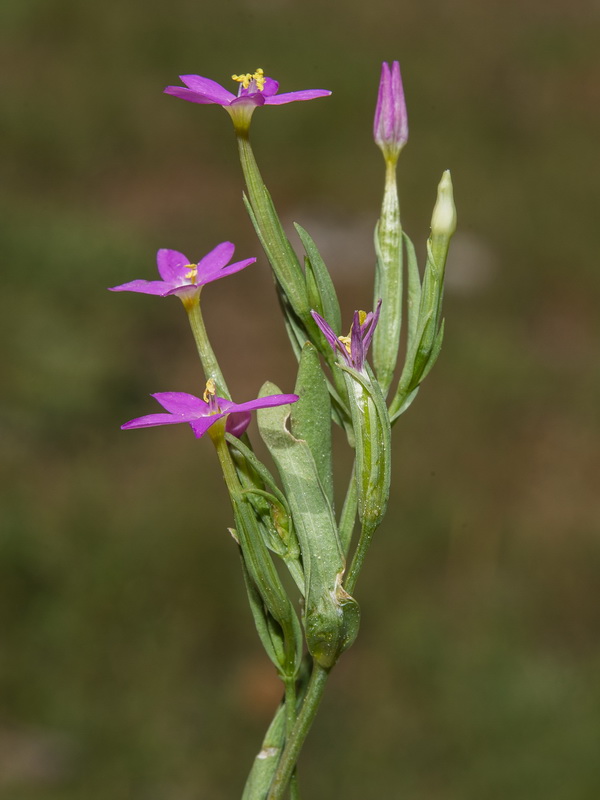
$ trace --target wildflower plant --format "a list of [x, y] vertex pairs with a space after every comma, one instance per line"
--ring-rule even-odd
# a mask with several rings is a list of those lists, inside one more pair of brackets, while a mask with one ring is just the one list
[[[202, 286], [252, 265], [254, 257], [231, 263], [235, 245], [223, 241], [195, 264], [179, 251], [163, 249], [156, 256], [160, 280], [134, 280], [111, 289], [180, 298], [190, 322], [204, 374], [205, 388], [201, 398], [184, 392], [162, 392], [152, 395], [165, 411], [141, 416], [121, 426], [125, 429], [188, 423], [198, 439], [208, 434], [214, 443], [231, 501], [234, 525], [230, 530], [238, 548], [251, 611], [261, 642], [283, 684], [283, 697], [249, 773], [242, 800], [300, 800], [296, 763], [333, 666], [357, 636], [361, 612], [354, 594], [368, 548], [386, 510], [391, 482], [391, 428], [413, 401], [440, 352], [443, 335], [442, 304], [445, 262], [457, 221], [449, 171], [444, 172], [438, 188], [423, 272], [419, 269], [414, 246], [402, 228], [396, 176], [397, 160], [408, 139], [407, 116], [399, 64], [383, 64], [374, 120], [374, 139], [385, 159], [385, 180], [381, 213], [375, 229], [375, 263], [373, 311], [354, 311], [348, 335], [342, 335], [342, 314], [331, 277], [314, 241], [302, 227], [295, 225], [305, 252], [302, 263], [289, 241], [258, 168], [249, 139], [251, 116], [257, 107], [323, 98], [331, 93], [320, 89], [280, 93], [278, 83], [261, 70], [231, 77], [238, 87], [236, 94], [212, 80], [196, 75], [181, 76], [184, 87], [168, 86], [164, 92], [196, 104], [221, 104], [232, 118], [246, 189], [243, 200], [272, 270], [287, 333], [299, 365], [294, 393], [285, 393], [266, 381], [257, 399], [238, 404], [232, 400], [203, 321], [200, 302]], [[343, 428], [354, 461], [342, 509], [335, 509], [331, 423]], [[246, 430], [255, 410], [259, 432], [276, 466], [277, 476], [256, 456]], [[281, 581], [278, 561], [289, 571], [292, 582]], [[396, 369], [404, 333], [403, 365]], [[371, 348], [374, 368], [368, 362]]]

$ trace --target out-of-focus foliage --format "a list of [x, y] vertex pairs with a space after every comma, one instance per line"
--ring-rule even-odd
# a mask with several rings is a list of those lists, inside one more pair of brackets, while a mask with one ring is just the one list
[[[243, 210], [231, 123], [220, 108], [192, 106], [160, 94], [181, 73], [199, 73], [226, 82], [230, 74], [262, 67], [288, 90], [309, 87], [333, 89], [328, 100], [257, 111], [252, 127], [256, 153], [279, 210], [311, 232], [340, 285], [346, 326], [355, 307], [370, 307], [371, 239], [384, 176], [380, 155], [370, 137], [381, 60], [401, 59], [411, 132], [400, 167], [404, 229], [422, 243], [442, 169], [452, 168], [460, 224], [448, 273], [446, 344], [440, 362], [399, 426], [393, 499], [359, 587], [364, 627], [356, 646], [343, 657], [303, 759], [307, 798], [405, 797], [411, 800], [569, 800], [599, 796], [600, 541], [598, 411], [600, 397], [597, 232], [600, 63], [597, 56], [598, 11], [586, 3], [368, 2], [233, 1], [229, 3], [3, 0], [0, 129], [1, 360], [0, 691], [0, 794], [12, 800], [222, 800], [237, 796], [277, 698], [277, 683], [253, 633], [234, 547], [226, 530], [232, 519], [211, 446], [182, 429], [120, 432], [120, 422], [151, 411], [150, 391], [201, 391], [202, 383], [186, 321], [177, 301], [109, 294], [104, 287], [153, 274], [158, 246], [201, 254], [225, 238], [236, 242], [240, 259], [260, 253]], [[214, 342], [234, 395], [244, 400], [269, 378], [290, 392], [295, 373], [263, 257], [258, 264], [202, 293], [208, 328], [236, 332]]]

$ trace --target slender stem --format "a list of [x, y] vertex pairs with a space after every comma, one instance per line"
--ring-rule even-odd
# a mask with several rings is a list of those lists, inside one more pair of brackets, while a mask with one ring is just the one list
[[320, 704], [329, 673], [327, 669], [315, 663], [312, 672], [304, 701], [290, 737], [287, 741], [280, 761], [276, 771], [266, 800], [283, 800], [286, 790], [303, 744], [309, 731]]
[[[296, 701], [297, 703], [296, 682], [295, 677], [288, 677], [285, 681], [285, 700], [286, 722], [286, 741], [290, 739], [297, 717]], [[295, 767], [290, 780], [290, 800], [300, 800], [297, 771]]]
[[215, 382], [218, 390], [219, 396], [231, 399], [231, 397], [216, 357], [209, 340], [200, 307], [199, 296], [194, 298], [195, 302], [184, 302], [184, 306], [186, 310], [198, 352], [205, 374], [206, 380], [212, 378]]
[[362, 526], [360, 537], [352, 561], [344, 587], [347, 592], [352, 595], [354, 592], [359, 573], [362, 567], [374, 533], [378, 525], [369, 524], [368, 520], [364, 520]]
[[260, 240], [278, 282], [295, 312], [303, 320], [312, 322], [310, 316], [304, 275], [296, 254], [292, 247], [282, 226], [269, 194], [265, 186], [246, 131], [237, 131], [238, 149], [254, 223]]

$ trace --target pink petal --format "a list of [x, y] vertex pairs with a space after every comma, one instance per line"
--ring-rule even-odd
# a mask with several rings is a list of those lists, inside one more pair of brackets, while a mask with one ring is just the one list
[[200, 416], [208, 413], [208, 404], [201, 399], [188, 393], [180, 392], [161, 392], [152, 394], [152, 395], [166, 410], [172, 414], [189, 417], [192, 416]]
[[139, 279], [114, 287], [109, 287], [109, 291], [127, 291], [162, 296], [166, 296], [169, 292], [169, 285], [163, 281], [148, 281]]
[[134, 419], [121, 425], [121, 429], [125, 430], [128, 429], [142, 428], [180, 423], [188, 421], [187, 420], [179, 418], [167, 413], [158, 413]]
[[277, 93], [279, 87], [279, 83], [275, 80], [269, 77], [265, 77], [265, 81], [263, 91], [262, 89], [262, 94], [267, 98]]
[[227, 418], [226, 427], [227, 432], [237, 437], [241, 437], [246, 430], [251, 420], [251, 413], [248, 411], [244, 412], [230, 413]]
[[274, 105], [279, 105], [297, 101], [301, 101], [314, 99], [331, 95], [331, 91], [325, 90], [301, 90], [301, 91], [278, 94], [274, 96], [265, 98], [265, 104]]
[[163, 93], [183, 99], [187, 101], [202, 104], [214, 104], [216, 101], [184, 87], [174, 86], [167, 86], [163, 91]]
[[[248, 411], [256, 409], [278, 406], [295, 402], [299, 399], [298, 395], [292, 394], [278, 394], [256, 399], [240, 404], [231, 404], [235, 407], [235, 412]], [[222, 404], [220, 408], [224, 408]], [[233, 407], [230, 411], [234, 411]]]
[[208, 102], [217, 103], [223, 105], [229, 104], [235, 97], [235, 95], [213, 80], [196, 75], [179, 75], [180, 79], [188, 88], [205, 97]]
[[233, 263], [221, 269], [214, 271], [207, 275], [202, 276], [202, 278], [196, 282], [198, 286], [200, 286], [235, 273], [245, 268], [256, 261], [256, 257]]
[[231, 260], [235, 250], [234, 244], [226, 241], [219, 244], [211, 251], [202, 258], [198, 263], [198, 277], [201, 279], [206, 275], [221, 269]]
[[201, 438], [212, 425], [218, 420], [222, 418], [225, 414], [214, 414], [191, 421], [189, 423], [196, 437]]
[[190, 262], [186, 255], [176, 250], [164, 249], [160, 249], [157, 253], [157, 265], [160, 276], [165, 282], [172, 283], [179, 280], [182, 275], [182, 267], [189, 265]]

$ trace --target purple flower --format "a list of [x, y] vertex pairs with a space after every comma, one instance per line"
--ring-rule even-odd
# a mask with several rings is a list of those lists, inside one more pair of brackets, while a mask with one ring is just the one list
[[201, 104], [217, 104], [223, 106], [230, 114], [236, 127], [247, 130], [252, 113], [257, 106], [268, 105], [279, 105], [297, 101], [302, 101], [330, 95], [329, 90], [306, 90], [277, 94], [279, 86], [278, 82], [264, 74], [263, 70], [259, 68], [253, 74], [233, 75], [232, 79], [240, 83], [237, 96], [215, 81], [196, 75], [183, 75], [179, 77], [186, 86], [167, 86], [163, 92], [188, 101]]
[[355, 311], [352, 325], [348, 336], [337, 336], [331, 327], [316, 311], [312, 310], [311, 314], [317, 324], [334, 351], [342, 355], [346, 365], [359, 372], [363, 371], [364, 363], [379, 317], [382, 300], [380, 299], [374, 312]]
[[391, 70], [387, 62], [383, 62], [374, 122], [374, 138], [376, 143], [382, 151], [386, 160], [396, 161], [400, 151], [408, 139], [408, 124], [404, 93], [400, 71], [399, 62], [394, 60]]
[[141, 428], [182, 423], [189, 423], [197, 438], [201, 438], [212, 425], [223, 417], [227, 417], [226, 430], [237, 437], [241, 436], [248, 426], [251, 418], [251, 410], [282, 405], [298, 401], [298, 396], [294, 394], [276, 394], [239, 404], [217, 396], [214, 380], [209, 380], [202, 399], [188, 393], [174, 392], [156, 393], [152, 395], [168, 413], [157, 413], [134, 419], [122, 425], [122, 429]]
[[239, 271], [257, 260], [252, 258], [227, 265], [236, 249], [231, 242], [222, 242], [196, 264], [192, 263], [185, 255], [177, 251], [168, 249], [160, 249], [157, 254], [158, 271], [162, 280], [150, 281], [139, 279], [114, 287], [110, 287], [110, 291], [130, 291], [161, 296], [176, 295], [185, 301], [198, 295], [203, 285]]

